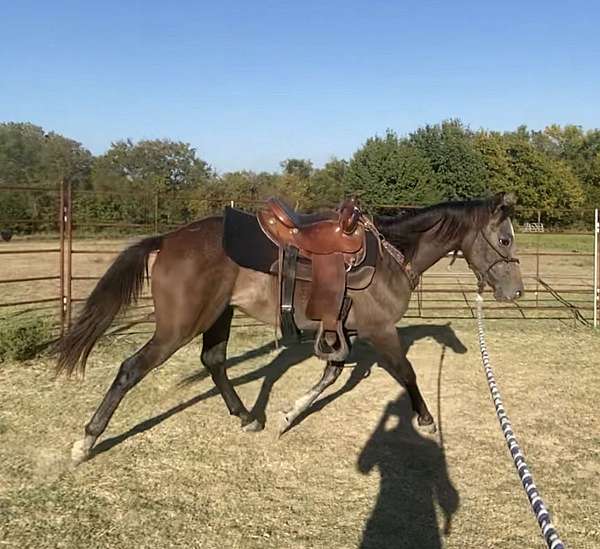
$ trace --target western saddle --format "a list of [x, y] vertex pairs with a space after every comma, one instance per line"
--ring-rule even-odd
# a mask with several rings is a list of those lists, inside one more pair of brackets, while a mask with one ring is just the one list
[[279, 276], [280, 322], [283, 338], [298, 337], [300, 332], [295, 324], [293, 302], [297, 260], [302, 257], [312, 263], [312, 275], [310, 293], [306, 308], [306, 318], [321, 322], [315, 341], [315, 354], [321, 358], [331, 361], [343, 361], [350, 351], [343, 324], [351, 306], [351, 299], [346, 296], [347, 284], [347, 273], [364, 259], [366, 251], [365, 219], [353, 199], [345, 199], [336, 211], [312, 214], [299, 214], [277, 199], [271, 198], [257, 215], [260, 226], [269, 239], [279, 247], [278, 272]]

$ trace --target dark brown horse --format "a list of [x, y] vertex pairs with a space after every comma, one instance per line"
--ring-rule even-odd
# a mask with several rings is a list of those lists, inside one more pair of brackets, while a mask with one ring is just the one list
[[[59, 343], [58, 371], [83, 371], [90, 352], [116, 316], [141, 293], [150, 254], [159, 252], [152, 270], [151, 285], [156, 322], [154, 335], [141, 349], [123, 362], [115, 379], [85, 430], [85, 437], [73, 445], [72, 456], [76, 463], [87, 458], [125, 394], [152, 370], [164, 362], [177, 350], [203, 333], [201, 360], [210, 373], [231, 414], [239, 417], [244, 430], [258, 431], [264, 427], [244, 406], [226, 374], [226, 350], [234, 307], [265, 323], [276, 324], [278, 292], [277, 277], [239, 267], [225, 253], [222, 245], [223, 218], [211, 216], [169, 233], [144, 239], [121, 253], [93, 290], [76, 322]], [[350, 291], [352, 306], [346, 321], [346, 328], [374, 346], [387, 370], [406, 388], [419, 425], [434, 427], [433, 419], [417, 386], [416, 377], [395, 327], [407, 309], [411, 293], [410, 279], [422, 273], [452, 250], [461, 250], [481, 285], [490, 284], [497, 300], [515, 300], [523, 294], [523, 287], [518, 262], [514, 257], [514, 234], [509, 216], [514, 199], [501, 193], [492, 199], [447, 203], [415, 210], [396, 217], [376, 218], [375, 223], [383, 235], [405, 255], [407, 266], [402, 267], [386, 250], [378, 259], [374, 279], [366, 290]], [[342, 364], [327, 363], [322, 379], [284, 414], [281, 433], [340, 375]], [[298, 282], [296, 289], [297, 323], [300, 329], [314, 330], [317, 326], [303, 315], [308, 283]]]

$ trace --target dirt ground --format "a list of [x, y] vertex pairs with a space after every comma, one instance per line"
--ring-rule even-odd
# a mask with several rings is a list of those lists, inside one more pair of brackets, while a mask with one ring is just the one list
[[[207, 378], [187, 386], [180, 383], [199, 369], [197, 341], [186, 347], [129, 393], [115, 415], [93, 459], [72, 470], [67, 453], [115, 375], [118, 364], [141, 343], [140, 337], [126, 337], [105, 345], [93, 353], [85, 381], [53, 381], [51, 360], [0, 365], [0, 545], [8, 547], [78, 547], [325, 548], [535, 548], [544, 546], [501, 434], [483, 375], [473, 321], [406, 324], [401, 328], [423, 392], [440, 430], [434, 435], [419, 432], [410, 417], [406, 394], [386, 372], [377, 367], [350, 392], [342, 389], [354, 372], [367, 371], [375, 359], [365, 346], [357, 350], [358, 370], [349, 368], [301, 422], [277, 441], [277, 413], [319, 378], [323, 366], [310, 356], [310, 344], [273, 352], [269, 332], [259, 328], [235, 330], [230, 346], [230, 374], [243, 400], [266, 420], [266, 430], [255, 434], [242, 432]], [[597, 357], [600, 352], [600, 339], [589, 330], [568, 328], [556, 322], [523, 323], [487, 321], [488, 345], [508, 412], [537, 483], [567, 547], [594, 548], [600, 547], [598, 480], [600, 473]]]

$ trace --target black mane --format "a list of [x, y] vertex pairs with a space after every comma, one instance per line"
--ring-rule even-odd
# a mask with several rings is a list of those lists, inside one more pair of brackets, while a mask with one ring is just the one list
[[447, 202], [427, 207], [410, 209], [404, 207], [399, 215], [393, 216], [375, 216], [374, 223], [387, 240], [400, 250], [410, 262], [414, 254], [421, 236], [427, 231], [434, 230], [435, 237], [443, 244], [459, 239], [472, 229], [480, 229], [486, 226], [498, 204], [497, 197], [486, 199], [476, 199], [464, 201]]

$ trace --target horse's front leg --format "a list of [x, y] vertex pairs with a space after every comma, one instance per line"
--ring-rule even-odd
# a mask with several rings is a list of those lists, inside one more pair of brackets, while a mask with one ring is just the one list
[[411, 363], [407, 358], [403, 344], [395, 326], [391, 325], [388, 329], [383, 329], [360, 335], [371, 343], [380, 356], [380, 365], [401, 384], [405, 387], [410, 397], [413, 410], [417, 415], [418, 425], [426, 428], [435, 432], [435, 423], [418, 387], [415, 373]]
[[299, 416], [309, 408], [322, 393], [325, 389], [335, 382], [341, 373], [344, 365], [344, 362], [328, 361], [323, 374], [319, 382], [312, 387], [309, 391], [295, 401], [290, 408], [283, 412], [279, 429], [279, 436], [285, 433]]

